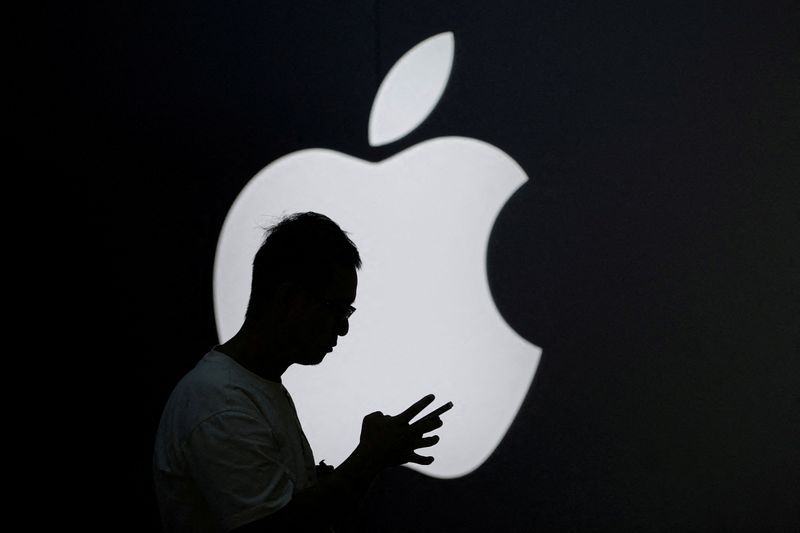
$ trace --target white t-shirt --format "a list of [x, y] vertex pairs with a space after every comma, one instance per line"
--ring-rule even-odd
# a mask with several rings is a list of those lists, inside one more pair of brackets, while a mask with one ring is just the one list
[[251, 372], [223, 353], [212, 349], [176, 386], [165, 407], [157, 433], [154, 450], [154, 482], [163, 525], [167, 533], [225, 532], [273, 513], [287, 504], [294, 494], [316, 482], [315, 464], [312, 452], [300, 425], [293, 402], [282, 384], [266, 380]]

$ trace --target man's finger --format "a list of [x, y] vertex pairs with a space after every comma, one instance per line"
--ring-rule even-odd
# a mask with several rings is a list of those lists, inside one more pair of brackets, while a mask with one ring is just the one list
[[435, 399], [435, 395], [431, 394], [424, 397], [412, 405], [407, 409], [396, 417], [397, 418], [407, 423], [423, 410], [427, 406]]
[[440, 438], [434, 435], [435, 436], [423, 437], [417, 440], [414, 448], [416, 449], [430, 447], [434, 445], [439, 442]]
[[427, 414], [420, 418], [417, 422], [432, 418], [437, 417], [446, 412], [450, 410], [453, 406], [453, 402], [447, 402], [447, 403], [439, 407]]
[[443, 424], [442, 420], [438, 416], [434, 418], [428, 418], [422, 419], [410, 425], [409, 428], [413, 431], [417, 433], [422, 434], [432, 431], [442, 426]]
[[410, 463], [414, 463], [422, 465], [428, 465], [434, 462], [434, 458], [429, 456], [421, 456], [415, 453], [412, 453], [409, 458], [407, 462]]

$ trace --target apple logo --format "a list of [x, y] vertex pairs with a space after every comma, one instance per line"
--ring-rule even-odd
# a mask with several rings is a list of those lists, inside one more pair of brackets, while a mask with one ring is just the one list
[[[263, 228], [292, 212], [314, 211], [326, 214], [348, 232], [360, 250], [363, 262], [350, 332], [320, 366], [292, 367], [284, 375], [284, 383], [294, 396], [300, 418], [317, 459], [338, 465], [356, 447], [362, 416], [375, 410], [396, 414], [425, 394], [436, 393], [436, 406], [449, 400], [456, 406], [447, 413], [431, 465], [408, 467], [438, 478], [459, 478], [478, 468], [495, 450], [513, 421], [531, 385], [542, 350], [517, 334], [502, 318], [490, 293], [486, 269], [487, 246], [494, 221], [508, 199], [528, 179], [524, 171], [508, 154], [482, 141], [460, 137], [444, 137], [424, 141], [376, 164], [326, 149], [306, 149], [285, 155], [258, 172], [241, 191], [227, 214], [218, 241], [214, 269], [214, 307], [220, 343], [232, 337], [243, 323], [250, 287], [252, 259], [263, 238]], [[448, 80], [453, 60], [454, 36], [450, 31], [426, 39], [405, 54], [390, 70], [377, 92], [371, 111], [368, 136], [371, 147], [394, 142], [418, 126], [436, 106]]]

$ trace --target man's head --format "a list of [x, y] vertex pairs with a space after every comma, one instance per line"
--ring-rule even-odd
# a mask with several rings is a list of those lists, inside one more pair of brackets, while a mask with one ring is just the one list
[[249, 323], [259, 322], [266, 315], [279, 318], [298, 357], [297, 362], [303, 364], [317, 364], [336, 343], [337, 337], [345, 335], [349, 328], [350, 306], [355, 298], [357, 282], [356, 270], [362, 265], [357, 248], [337, 224], [324, 215], [308, 212], [289, 215], [267, 230], [267, 236], [254, 258], [251, 292], [246, 318]]

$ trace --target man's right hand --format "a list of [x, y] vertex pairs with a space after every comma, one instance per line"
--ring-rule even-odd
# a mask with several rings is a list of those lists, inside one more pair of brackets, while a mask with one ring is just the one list
[[439, 441], [439, 436], [423, 436], [427, 433], [444, 425], [439, 416], [422, 419], [412, 424], [409, 422], [434, 400], [434, 395], [428, 395], [415, 403], [403, 412], [395, 416], [386, 415], [379, 411], [367, 415], [363, 420], [358, 452], [377, 469], [409, 463], [428, 465], [434, 461], [433, 457], [416, 454], [417, 449], [431, 447]]
[[439, 416], [453, 405], [445, 405], [413, 423], [412, 419], [434, 400], [434, 395], [428, 395], [415, 403], [399, 415], [391, 416], [376, 411], [363, 418], [360, 442], [356, 449], [341, 465], [328, 475], [319, 477], [318, 483], [295, 494], [289, 504], [275, 513], [240, 528], [237, 533], [272, 531], [328, 531], [331, 526], [354, 507], [355, 503], [364, 493], [375, 476], [384, 468], [411, 462], [424, 465], [431, 464], [434, 458], [417, 454], [415, 450], [432, 446], [438, 442], [438, 436], [424, 436], [443, 425]]

